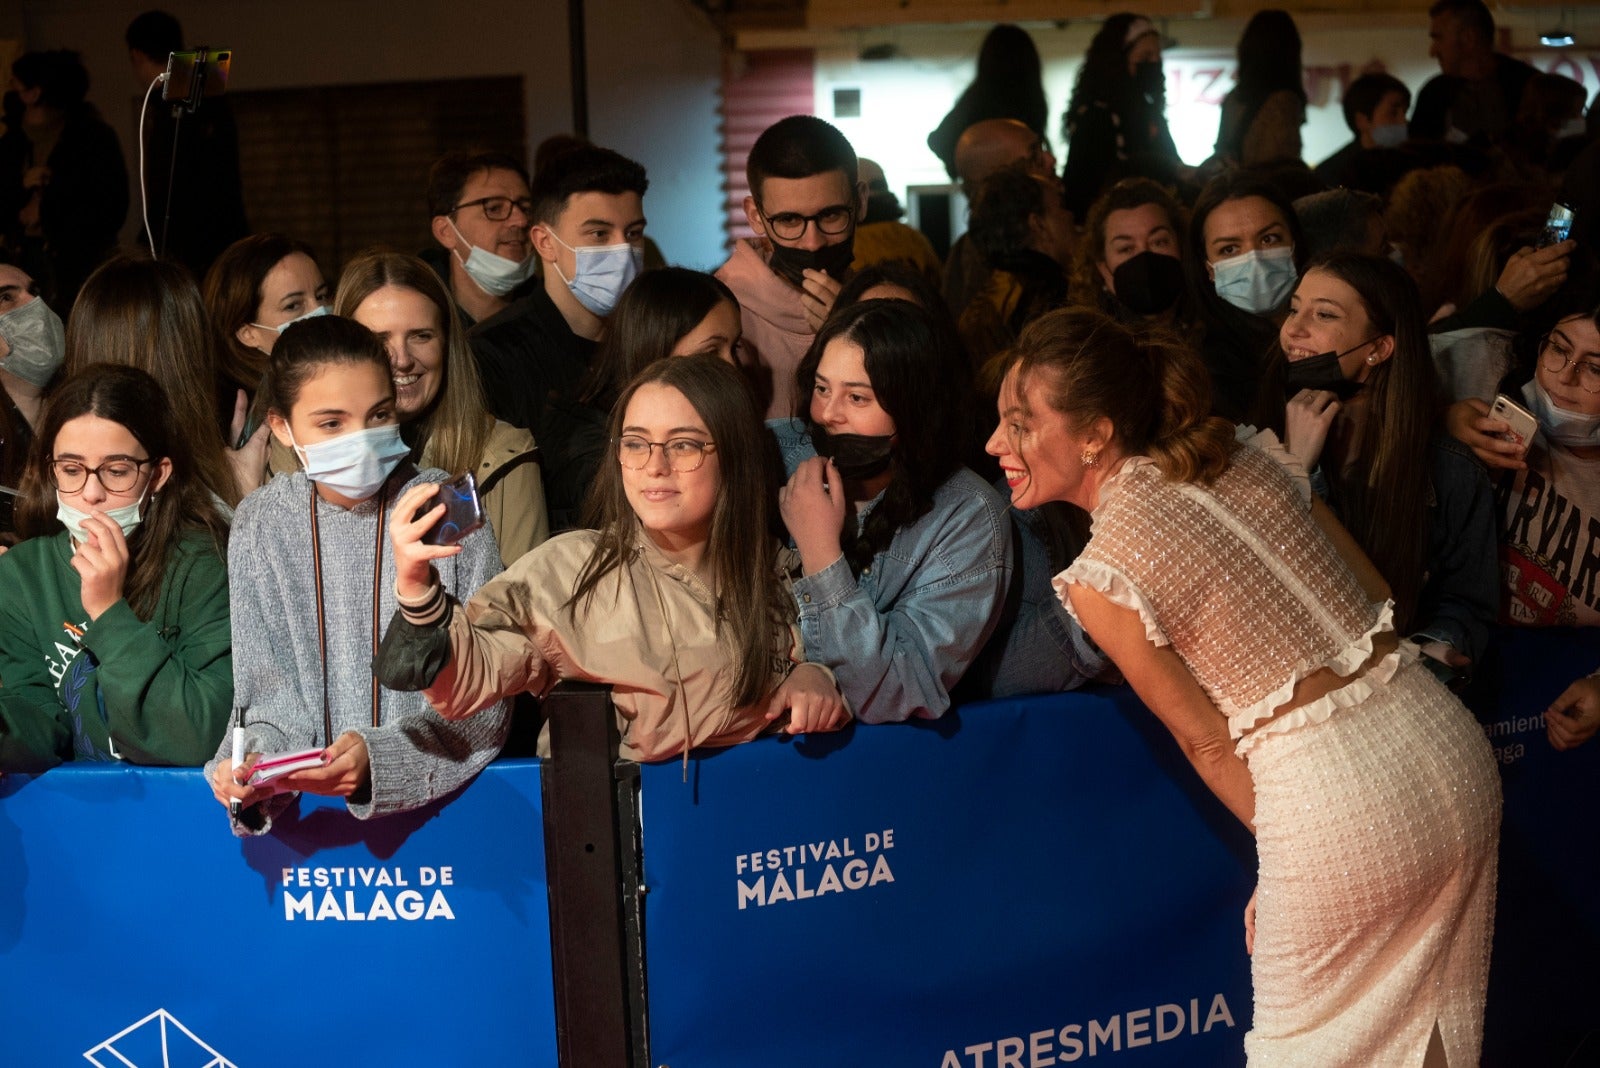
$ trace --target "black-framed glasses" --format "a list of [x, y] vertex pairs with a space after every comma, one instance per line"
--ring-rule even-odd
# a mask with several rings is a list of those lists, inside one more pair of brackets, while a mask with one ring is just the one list
[[151, 459], [135, 459], [131, 457], [112, 457], [93, 467], [77, 460], [52, 458], [48, 461], [52, 480], [57, 491], [70, 494], [79, 492], [85, 487], [88, 477], [93, 474], [107, 493], [123, 493], [131, 491], [138, 484], [142, 467], [155, 462]]
[[820, 233], [831, 237], [844, 233], [850, 228], [854, 215], [854, 209], [847, 204], [828, 206], [816, 214], [808, 215], [792, 212], [784, 212], [773, 215], [763, 215], [767, 225], [776, 237], [785, 240], [797, 240], [802, 238], [809, 224], [815, 223]]
[[1580, 358], [1562, 338], [1551, 333], [1545, 335], [1540, 341], [1540, 359], [1545, 370], [1552, 374], [1561, 374], [1577, 358], [1577, 384], [1587, 393], [1595, 394], [1600, 393], [1600, 361], [1592, 358]]
[[673, 438], [663, 442], [655, 442], [636, 435], [626, 435], [616, 439], [618, 460], [623, 467], [633, 470], [641, 470], [648, 465], [655, 449], [660, 447], [672, 472], [687, 473], [699, 469], [703, 464], [706, 453], [715, 451], [715, 443], [686, 437]]
[[521, 212], [525, 219], [532, 220], [533, 204], [531, 198], [513, 198], [502, 196], [490, 196], [456, 204], [450, 210], [451, 215], [465, 208], [477, 206], [481, 208], [485, 217], [491, 221], [506, 221], [510, 216], [513, 208]]

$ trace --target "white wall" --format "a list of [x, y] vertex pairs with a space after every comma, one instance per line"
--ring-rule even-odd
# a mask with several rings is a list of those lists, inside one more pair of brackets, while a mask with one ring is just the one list
[[[302, 7], [261, 0], [23, 0], [23, 30], [28, 48], [72, 47], [82, 52], [92, 78], [91, 98], [120, 133], [131, 173], [134, 169], [137, 99], [122, 36], [131, 17], [157, 4], [181, 19], [189, 43], [233, 48], [232, 89], [248, 90], [512, 75], [523, 76], [528, 151], [547, 136], [572, 129], [566, 0], [328, 0]], [[652, 187], [646, 202], [652, 232], [670, 259], [694, 263], [720, 263], [718, 167], [716, 153], [715, 92], [720, 63], [718, 38], [685, 0], [588, 0], [590, 125], [593, 138], [639, 159], [651, 173]], [[127, 239], [137, 231], [130, 211]]]
[[[741, 46], [790, 47], [808, 43], [817, 47], [816, 114], [835, 122], [861, 154], [877, 159], [903, 201], [907, 185], [944, 183], [950, 179], [924, 142], [972, 77], [977, 53], [987, 25], [906, 27], [873, 31], [741, 38]], [[1351, 136], [1342, 118], [1341, 86], [1375, 63], [1408, 84], [1415, 93], [1438, 68], [1429, 56], [1425, 17], [1372, 14], [1361, 16], [1297, 16], [1312, 100], [1303, 134], [1306, 160], [1315, 164], [1344, 145]], [[1169, 125], [1182, 158], [1193, 165], [1209, 157], [1215, 140], [1220, 100], [1234, 80], [1234, 50], [1245, 19], [1171, 20], [1165, 30], [1180, 43], [1165, 54]], [[1554, 10], [1498, 20], [1512, 32], [1513, 52], [1538, 67], [1582, 80], [1592, 100], [1600, 84], [1600, 8], [1568, 8], [1567, 21], [1587, 47], [1562, 50], [1540, 48], [1537, 33], [1559, 21]], [[1076, 21], [1068, 25], [1027, 24], [1044, 60], [1046, 93], [1051, 109], [1048, 130], [1059, 157], [1066, 158], [1059, 124], [1078, 66], [1099, 23]], [[858, 88], [862, 91], [861, 118], [833, 118], [833, 89]], [[885, 61], [860, 61], [861, 49], [886, 43], [895, 45], [901, 55]]]
[[668, 261], [710, 271], [726, 259], [722, 227], [723, 201], [718, 122], [721, 40], [709, 21], [686, 0], [588, 0], [586, 21], [591, 138], [647, 165], [651, 185], [645, 201], [649, 235], [658, 243]]

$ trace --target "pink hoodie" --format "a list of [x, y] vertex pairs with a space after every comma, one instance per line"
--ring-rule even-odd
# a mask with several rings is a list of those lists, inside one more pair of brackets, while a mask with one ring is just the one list
[[759, 396], [767, 399], [766, 419], [785, 418], [794, 415], [795, 390], [794, 371], [815, 337], [806, 320], [800, 290], [781, 278], [767, 266], [767, 243], [762, 239], [738, 241], [729, 260], [714, 274], [732, 290], [740, 303], [742, 335], [740, 361], [753, 375]]

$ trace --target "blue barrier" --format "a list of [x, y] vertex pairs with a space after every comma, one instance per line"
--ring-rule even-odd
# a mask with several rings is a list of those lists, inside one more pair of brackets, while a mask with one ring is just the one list
[[5, 775], [0, 785], [0, 1064], [24, 1066], [88, 1063], [107, 1066], [308, 1064], [385, 1065], [554, 1064], [554, 1025], [539, 765], [528, 760], [495, 763], [454, 798], [405, 815], [358, 822], [332, 799], [302, 797], [296, 814], [277, 820], [272, 836], [240, 842], [229, 834], [224, 815], [197, 770], [68, 765], [35, 778]]
[[[1254, 880], [1249, 836], [1198, 782], [1163, 728], [1124, 690], [1107, 690], [965, 706], [941, 720], [790, 741], [773, 738], [692, 757], [688, 784], [676, 762], [640, 768], [649, 1063], [677, 1068], [762, 1065], [914, 1065], [932, 1068], [1035, 1068], [1092, 1061], [1139, 1066], [1239, 1065], [1252, 1006], [1239, 915]], [[539, 764], [503, 760], [446, 804], [362, 824], [329, 799], [308, 798], [265, 839], [233, 840], [197, 771], [95, 765], [0, 779], [0, 1064], [162, 1064], [163, 1049], [195, 1053], [173, 1064], [552, 1065], [557, 1059]], [[1561, 1065], [1600, 1022], [1600, 805], [1600, 740], [1568, 754], [1549, 749], [1539, 714], [1567, 682], [1600, 663], [1600, 632], [1546, 630], [1503, 633], [1503, 672], [1483, 723], [1500, 760], [1506, 803], [1485, 1065]], [[605, 827], [568, 844], [583, 857], [609, 848]], [[590, 987], [569, 985], [568, 1001], [585, 1010]], [[599, 943], [567, 930], [575, 956]]]
[[1504, 799], [1496, 921], [1485, 1037], [1485, 1068], [1527, 1068], [1531, 1066], [1589, 1066], [1600, 1064], [1600, 737], [1572, 751], [1555, 751], [1547, 742], [1542, 713], [1570, 682], [1600, 666], [1600, 630], [1593, 628], [1505, 628], [1495, 640], [1502, 667], [1493, 687], [1492, 711], [1478, 714], [1500, 763]]
[[930, 1068], [1033, 1068], [1078, 1062], [1183, 1066], [1240, 1064], [1252, 1008], [1241, 912], [1254, 884], [1254, 854], [1248, 833], [1200, 785], [1163, 729], [1125, 690], [970, 705], [929, 724], [856, 728], [845, 735], [791, 742], [769, 739], [693, 758], [687, 785], [676, 763], [641, 769], [650, 1058], [656, 1065], [745, 1068], [750, 1065], [921, 1065]]

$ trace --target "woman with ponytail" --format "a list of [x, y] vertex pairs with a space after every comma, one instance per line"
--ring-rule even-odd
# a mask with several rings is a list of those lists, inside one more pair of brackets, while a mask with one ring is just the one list
[[1168, 339], [1140, 335], [1096, 312], [1068, 308], [1041, 318], [1020, 337], [999, 398], [1001, 423], [987, 446], [1000, 460], [1018, 508], [1064, 499], [1093, 513], [1093, 534], [1081, 554], [1054, 582], [1068, 608], [1172, 734], [1204, 783], [1257, 835], [1258, 890], [1246, 910], [1246, 942], [1253, 949], [1254, 1021], [1244, 1046], [1252, 1064], [1476, 1064], [1481, 1040], [1494, 895], [1500, 801], [1494, 758], [1474, 720], [1395, 634], [1387, 585], [1311, 490], [1287, 451], [1235, 444], [1231, 426], [1209, 413], [1205, 370], [1191, 351]]
[[951, 705], [950, 693], [998, 625], [1013, 565], [1012, 538], [1005, 502], [982, 479], [962, 465], [971, 371], [950, 327], [911, 302], [878, 299], [835, 308], [797, 369], [798, 422], [808, 437], [783, 449], [791, 477], [780, 493], [780, 513], [801, 557], [804, 575], [793, 584], [807, 656], [831, 668], [858, 718], [867, 723], [938, 717]]

